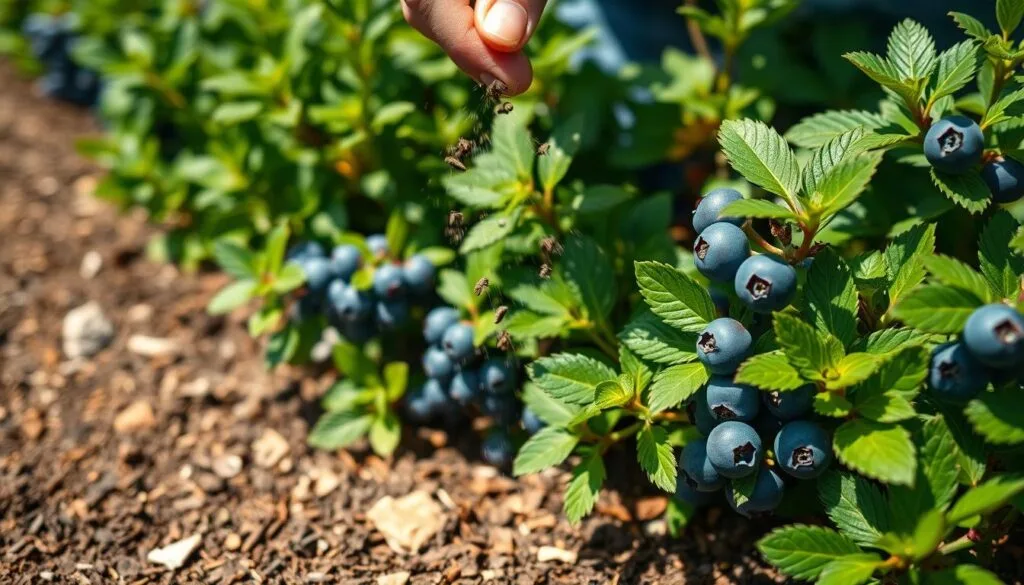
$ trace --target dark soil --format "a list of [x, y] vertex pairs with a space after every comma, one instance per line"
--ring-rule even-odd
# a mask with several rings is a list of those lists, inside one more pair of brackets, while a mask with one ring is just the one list
[[[441, 431], [411, 431], [394, 459], [386, 462], [358, 449], [351, 454], [314, 452], [303, 443], [319, 396], [334, 381], [329, 373], [317, 377], [298, 371], [267, 373], [261, 362], [259, 345], [246, 335], [243, 315], [217, 319], [203, 312], [208, 299], [226, 280], [218, 274], [189, 274], [145, 260], [145, 244], [154, 231], [141, 214], [123, 215], [90, 195], [99, 171], [74, 153], [73, 139], [96, 131], [90, 113], [37, 97], [29, 83], [0, 62], [0, 579], [1, 583], [376, 583], [379, 577], [408, 570], [411, 583], [766, 583], [782, 581], [755, 554], [752, 544], [763, 528], [717, 509], [709, 510], [679, 541], [664, 535], [664, 498], [629, 489], [629, 482], [603, 495], [594, 515], [575, 528], [559, 515], [566, 472], [554, 471], [515, 481], [463, 455]], [[401, 497], [418, 489], [439, 502], [444, 525], [418, 555], [395, 553], [365, 514], [383, 496]], [[68, 361], [61, 350], [61, 323], [68, 310], [94, 300], [117, 328], [114, 343], [91, 359]], [[150, 551], [194, 534], [202, 538], [182, 568], [173, 571], [146, 559]], [[175, 346], [162, 355], [141, 355], [128, 342], [135, 334], [167, 339]], [[255, 442], [265, 436], [283, 438], [289, 452], [264, 460]], [[577, 554], [577, 560], [539, 562], [538, 551], [548, 545]], [[83, 257], [103, 259], [98, 274], [82, 274]]]

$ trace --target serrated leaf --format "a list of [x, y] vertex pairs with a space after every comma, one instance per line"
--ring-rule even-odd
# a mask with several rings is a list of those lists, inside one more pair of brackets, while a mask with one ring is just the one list
[[969, 15], [958, 12], [950, 12], [949, 14], [963, 31], [970, 36], [978, 40], [983, 41], [987, 40], [992, 34], [980, 21]]
[[776, 529], [757, 542], [757, 547], [761, 554], [783, 574], [796, 579], [815, 580], [827, 564], [846, 555], [861, 553], [859, 547], [847, 537], [828, 528], [795, 524]]
[[531, 339], [558, 337], [567, 329], [569, 315], [545, 315], [523, 310], [514, 312], [504, 320], [504, 328], [515, 338], [524, 338]]
[[953, 568], [923, 573], [923, 585], [1005, 585], [1003, 581], [994, 574], [978, 565], [966, 564], [960, 564]]
[[961, 207], [974, 214], [984, 211], [989, 205], [991, 201], [991, 194], [987, 186], [977, 171], [972, 170], [960, 175], [952, 175], [938, 172], [934, 169], [929, 170], [934, 185], [948, 198]]
[[982, 435], [990, 443], [1001, 445], [1016, 445], [1024, 442], [1024, 409], [1020, 408], [1020, 391], [1011, 388], [984, 393], [969, 402], [964, 412], [978, 434]]
[[877, 355], [865, 353], [852, 353], [843, 357], [838, 363], [835, 368], [834, 374], [826, 376], [825, 385], [826, 390], [836, 390], [849, 387], [868, 379], [878, 368], [883, 362]]
[[844, 261], [828, 247], [816, 256], [810, 269], [804, 286], [803, 313], [808, 321], [812, 323], [818, 328], [828, 331], [848, 347], [856, 337], [858, 300], [858, 295], [851, 271]]
[[844, 556], [829, 563], [823, 568], [817, 582], [818, 585], [861, 585], [869, 581], [876, 570], [884, 565], [880, 555], [873, 553], [862, 553]]
[[942, 416], [933, 416], [922, 426], [921, 462], [920, 466], [925, 482], [920, 488], [927, 486], [932, 499], [930, 507], [944, 509], [953, 499], [957, 491], [957, 481], [960, 451], [948, 426]]
[[592, 403], [597, 386], [602, 382], [615, 379], [616, 373], [606, 365], [592, 358], [577, 354], [556, 354], [556, 355], [540, 358], [531, 364], [529, 369], [531, 378], [536, 385], [555, 399], [569, 403], [583, 405]]
[[488, 247], [506, 238], [516, 227], [518, 223], [519, 213], [515, 212], [510, 216], [497, 214], [486, 217], [473, 225], [466, 234], [459, 248], [461, 255]]
[[437, 289], [438, 295], [450, 305], [456, 307], [475, 307], [472, 294], [472, 288], [464, 274], [455, 270], [446, 269], [439, 272], [439, 284]]
[[790, 210], [777, 204], [766, 200], [742, 199], [731, 203], [719, 213], [719, 217], [723, 218], [727, 217], [748, 218], [770, 218], [786, 220], [795, 220], [797, 216]]
[[957, 447], [957, 460], [959, 468], [958, 481], [961, 485], [975, 486], [979, 484], [985, 475], [987, 467], [988, 449], [982, 436], [975, 432], [959, 405], [941, 404], [939, 408]]
[[1009, 38], [1019, 25], [1024, 14], [1024, 3], [1019, 0], [996, 0], [996, 14], [998, 23], [1005, 36]]
[[580, 302], [587, 310], [591, 321], [603, 322], [615, 303], [617, 287], [613, 268], [607, 253], [590, 238], [579, 236], [571, 239], [565, 243], [565, 250], [561, 260], [561, 266], [568, 285], [576, 292]]
[[933, 102], [946, 96], [952, 95], [968, 84], [974, 76], [980, 62], [978, 44], [969, 40], [954, 45], [939, 55], [938, 68], [936, 85], [929, 99]]
[[621, 384], [619, 380], [600, 382], [595, 392], [595, 396], [594, 405], [601, 410], [621, 406], [627, 403], [633, 396], [632, 387], [627, 387]]
[[632, 351], [644, 359], [657, 363], [669, 365], [692, 362], [697, 359], [696, 348], [697, 333], [683, 332], [666, 324], [649, 310], [645, 310], [627, 324], [618, 336], [619, 340]]
[[657, 262], [647, 261], [635, 263], [636, 278], [642, 295], [654, 313], [667, 324], [687, 332], [699, 332], [708, 323], [716, 318], [716, 310], [708, 292], [705, 288], [689, 277], [669, 265]]
[[1013, 498], [1024, 491], [1024, 477], [1007, 475], [995, 477], [968, 491], [961, 496], [947, 514], [947, 519], [950, 524], [958, 524], [974, 516], [989, 514], [1007, 504]]
[[591, 512], [598, 498], [599, 493], [605, 479], [606, 473], [602, 458], [598, 453], [594, 453], [582, 461], [573, 471], [573, 477], [566, 489], [564, 500], [564, 513], [571, 524], [578, 524], [580, 520]]
[[818, 489], [819, 497], [830, 519], [834, 522], [841, 532], [862, 546], [871, 546], [884, 533], [889, 529], [890, 519], [890, 509], [885, 497], [875, 484], [864, 478], [855, 474], [831, 470], [818, 481]]
[[368, 439], [372, 449], [379, 457], [386, 457], [393, 453], [400, 441], [401, 437], [401, 424], [398, 418], [393, 411], [389, 410], [382, 416], [375, 418], [368, 432]]
[[763, 390], [774, 391], [782, 391], [795, 390], [807, 384], [807, 382], [801, 378], [799, 373], [788, 361], [782, 351], [774, 351], [753, 356], [744, 362], [740, 367], [735, 376], [735, 382], [753, 386]]
[[814, 396], [813, 407], [814, 411], [820, 415], [835, 418], [844, 418], [850, 415], [853, 407], [852, 403], [844, 395], [834, 392], [820, 392]]
[[[899, 350], [909, 345], [921, 345], [928, 341], [927, 335], [910, 328], [888, 328], [873, 333], [863, 342], [863, 351], [878, 355], [882, 355]], [[854, 349], [858, 349], [862, 346], [858, 343], [854, 343]]]
[[710, 374], [702, 363], [695, 362], [672, 366], [660, 371], [656, 374], [649, 388], [648, 406], [653, 414], [676, 406], [697, 392], [710, 379]]
[[884, 255], [887, 276], [889, 283], [889, 294], [891, 306], [897, 304], [904, 294], [915, 287], [923, 281], [925, 274], [923, 259], [933, 253], [935, 244], [935, 224], [930, 224], [916, 227], [901, 234], [895, 238], [885, 250]]
[[820, 148], [815, 150], [802, 169], [802, 179], [805, 193], [813, 194], [823, 179], [848, 156], [853, 155], [860, 151], [857, 143], [864, 135], [866, 130], [861, 127], [857, 127], [835, 136]]
[[535, 154], [532, 138], [525, 126], [526, 116], [515, 111], [510, 115], [496, 116], [491, 133], [492, 151], [502, 162], [515, 172], [516, 177], [521, 181], [526, 182], [531, 179]]
[[864, 52], [853, 52], [842, 55], [872, 80], [895, 93], [907, 103], [916, 103], [919, 98], [919, 91], [916, 83], [903, 81], [901, 73], [890, 63], [877, 55]]
[[315, 448], [328, 450], [341, 449], [353, 443], [365, 435], [373, 423], [373, 417], [363, 413], [347, 411], [328, 412], [321, 416], [314, 427], [310, 432], [307, 439], [308, 443]]
[[894, 424], [879, 423], [863, 419], [855, 419], [846, 422], [836, 429], [833, 440], [835, 452], [839, 460], [849, 467], [867, 476], [887, 483], [909, 485], [913, 484], [917, 464], [914, 445], [908, 432], [903, 428]]
[[513, 475], [518, 476], [538, 472], [562, 463], [571, 453], [579, 441], [579, 437], [570, 433], [564, 429], [552, 426], [543, 428], [528, 439], [519, 450], [513, 465]]
[[652, 482], [658, 487], [667, 492], [675, 492], [677, 478], [676, 459], [672, 447], [668, 442], [668, 437], [664, 428], [655, 426], [646, 426], [637, 434], [637, 447], [638, 461]]
[[928, 285], [917, 288], [905, 296], [891, 311], [894, 317], [919, 330], [932, 333], [955, 334], [961, 331], [969, 317], [982, 303], [975, 295], [962, 289], [941, 285]]
[[213, 315], [219, 315], [228, 313], [239, 307], [243, 306], [252, 298], [257, 287], [257, 283], [253, 280], [246, 279], [233, 282], [222, 289], [212, 298], [207, 306], [207, 312]]
[[887, 124], [886, 120], [881, 116], [872, 112], [852, 110], [838, 110], [819, 113], [803, 119], [797, 124], [788, 130], [785, 137], [796, 146], [803, 148], [817, 148], [825, 145], [839, 136], [852, 130], [860, 128], [871, 130], [883, 127]]
[[858, 413], [866, 418], [883, 423], [897, 422], [913, 418], [917, 415], [911, 402], [927, 375], [929, 366], [929, 351], [920, 347], [910, 347], [890, 359], [880, 367], [877, 372], [856, 388], [853, 397], [853, 402]]
[[475, 167], [466, 172], [445, 177], [442, 182], [448, 195], [462, 204], [476, 208], [496, 208], [504, 204], [511, 197], [510, 190], [506, 188], [508, 183], [514, 180], [514, 176], [509, 169], [490, 169]]
[[336, 368], [349, 379], [361, 387], [381, 387], [382, 383], [378, 375], [375, 363], [367, 357], [359, 347], [348, 342], [340, 341], [334, 344], [332, 352], [333, 362]]
[[1019, 227], [1017, 220], [1003, 209], [992, 216], [982, 232], [979, 243], [979, 268], [990, 284], [997, 297], [1006, 298], [1014, 298], [1019, 294], [1021, 285], [1021, 276], [1024, 272], [1024, 257], [1013, 254], [1009, 248], [1009, 242]]
[[935, 67], [936, 57], [935, 43], [928, 31], [922, 25], [909, 19], [905, 19], [897, 25], [891, 34], [888, 41], [888, 59], [903, 80], [922, 80], [928, 78]]
[[521, 285], [514, 287], [506, 292], [509, 297], [532, 311], [549, 315], [569, 315], [570, 307], [551, 290], [551, 284], [546, 283], [540, 287]]
[[219, 240], [214, 243], [213, 250], [214, 257], [220, 267], [227, 273], [237, 279], [245, 279], [258, 277], [256, 266], [256, 257], [253, 252], [233, 242], [226, 240]]
[[[979, 124], [983, 130], [1011, 119], [1012, 115], [1020, 113], [1020, 102], [1024, 101], [1024, 88], [1019, 88], [1002, 96], [986, 110], [985, 115]], [[1015, 110], [1012, 114], [1008, 113], [1011, 109]]]
[[580, 408], [555, 399], [545, 392], [539, 389], [538, 385], [528, 382], [524, 387], [521, 397], [525, 405], [543, 421], [549, 425], [563, 427], [579, 413]]
[[841, 345], [835, 338], [831, 338], [833, 343], [828, 343], [820, 337], [813, 327], [805, 323], [798, 318], [785, 313], [775, 313], [774, 330], [776, 339], [787, 359], [805, 380], [825, 380], [824, 372], [834, 368], [843, 351]]
[[936, 255], [925, 258], [925, 266], [934, 279], [947, 286], [958, 288], [971, 293], [984, 303], [992, 301], [992, 291], [985, 277], [966, 264], [956, 259], [942, 255]]
[[882, 158], [882, 152], [874, 152], [854, 157], [848, 157], [835, 167], [818, 183], [812, 201], [826, 219], [843, 210], [855, 202], [870, 182]]
[[580, 147], [582, 134], [582, 127], [585, 122], [585, 116], [581, 113], [573, 116], [557, 127], [548, 140], [548, 149], [545, 155], [538, 157], [537, 166], [538, 175], [544, 188], [549, 191], [554, 189], [563, 179], [571, 166], [572, 158]]
[[752, 183], [766, 190], [794, 202], [800, 188], [799, 171], [795, 156], [784, 139], [773, 129], [762, 122], [747, 120], [730, 120], [723, 122], [719, 134], [719, 141], [723, 151], [734, 169]]

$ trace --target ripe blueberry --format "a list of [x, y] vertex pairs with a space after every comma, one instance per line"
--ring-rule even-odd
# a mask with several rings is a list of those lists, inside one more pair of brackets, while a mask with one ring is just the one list
[[679, 465], [679, 471], [685, 476], [686, 480], [694, 489], [704, 492], [716, 491], [724, 485], [725, 480], [711, 464], [707, 456], [707, 439], [698, 439], [688, 442], [685, 446], [680, 456]]
[[506, 467], [511, 463], [514, 449], [512, 442], [508, 434], [504, 430], [495, 429], [490, 432], [484, 440], [481, 446], [481, 454], [484, 461], [496, 467]]
[[711, 225], [701, 232], [694, 244], [693, 250], [695, 267], [705, 276], [715, 281], [728, 282], [734, 278], [738, 269], [750, 255], [750, 250], [747, 238], [742, 229], [729, 223], [719, 222]]
[[334, 248], [331, 255], [331, 260], [332, 270], [335, 276], [347, 282], [349, 282], [356, 271], [358, 271], [362, 264], [362, 257], [358, 248], [353, 245], [342, 245]]
[[675, 495], [676, 499], [689, 505], [695, 508], [700, 508], [712, 502], [714, 498], [714, 493], [696, 491], [686, 480], [685, 475], [680, 473], [677, 477], [677, 483]]
[[473, 328], [469, 325], [461, 323], [457, 323], [447, 328], [442, 337], [441, 345], [444, 350], [453, 361], [460, 364], [469, 360], [475, 355], [474, 336]]
[[943, 398], [959, 402], [966, 401], [976, 396], [986, 388], [989, 382], [989, 373], [983, 364], [976, 359], [961, 342], [950, 342], [933, 348], [928, 379], [929, 386], [934, 393]]
[[382, 234], [375, 234], [366, 237], [366, 244], [374, 258], [379, 259], [389, 256], [391, 252], [386, 236]]
[[489, 416], [493, 418], [496, 423], [503, 426], [508, 426], [517, 422], [520, 417], [517, 399], [512, 394], [502, 395], [488, 394], [484, 393], [481, 403], [482, 411]]
[[446, 330], [453, 325], [457, 324], [460, 319], [459, 313], [456, 309], [446, 306], [441, 306], [433, 309], [427, 313], [424, 323], [424, 339], [430, 344], [439, 344]]
[[741, 504], [737, 505], [735, 499], [733, 489], [727, 487], [725, 491], [728, 503], [733, 509], [744, 516], [751, 516], [765, 514], [777, 508], [781, 502], [784, 494], [784, 484], [781, 477], [772, 469], [766, 467], [758, 470], [753, 489], [748, 499]]
[[719, 422], [711, 412], [707, 405], [706, 388], [702, 388], [691, 399], [688, 405], [688, 411], [691, 420], [701, 434], [706, 436], [717, 426]]
[[708, 408], [714, 418], [719, 421], [737, 420], [742, 421], [751, 421], [757, 416], [760, 406], [759, 391], [754, 387], [736, 383], [732, 380], [731, 376], [712, 376], [707, 385], [707, 392], [706, 397]]
[[333, 280], [328, 287], [327, 292], [328, 305], [333, 317], [342, 322], [354, 322], [366, 320], [371, 316], [374, 306], [371, 296], [340, 280]]
[[951, 174], [962, 174], [978, 163], [983, 153], [984, 139], [981, 129], [973, 120], [963, 116], [955, 115], [937, 121], [929, 128], [924, 140], [924, 153], [929, 163], [938, 171]]
[[693, 214], [693, 222], [694, 230], [698, 233], [702, 232], [709, 226], [717, 222], [726, 222], [738, 226], [743, 224], [744, 218], [733, 217], [722, 218], [720, 214], [729, 204], [743, 198], [739, 192], [730, 188], [718, 188], [707, 193], [699, 202]]
[[314, 294], [323, 294], [327, 289], [329, 284], [332, 280], [332, 272], [330, 262], [326, 258], [320, 257], [307, 257], [298, 262], [305, 275], [306, 279], [306, 285], [309, 291]]
[[404, 282], [408, 289], [419, 295], [426, 295], [433, 291], [435, 275], [435, 267], [425, 255], [417, 254], [408, 259], [404, 264], [402, 270]]
[[832, 457], [832, 449], [829, 435], [818, 425], [810, 421], [798, 420], [786, 424], [778, 433], [774, 442], [775, 455], [779, 466], [788, 474], [799, 479], [812, 479], [822, 474], [830, 464]]
[[802, 416], [811, 409], [817, 389], [812, 383], [791, 391], [775, 392], [767, 392], [763, 394], [764, 403], [768, 410], [776, 417], [782, 420], [791, 420]]
[[304, 241], [296, 244], [290, 248], [286, 255], [286, 259], [297, 261], [308, 258], [321, 258], [325, 255], [323, 247], [317, 242], [313, 241]]
[[989, 304], [976, 309], [967, 320], [963, 332], [963, 340], [967, 350], [983, 364], [996, 368], [1006, 368], [1024, 361], [1024, 317], [1013, 308], [1002, 304]]
[[445, 352], [434, 346], [427, 348], [422, 357], [422, 364], [425, 375], [431, 378], [440, 380], [446, 382], [450, 379], [455, 370], [454, 365]]
[[291, 306], [289, 310], [289, 319], [292, 321], [303, 321], [314, 317], [321, 313], [322, 309], [322, 299], [315, 295], [308, 294], [299, 298]]
[[410, 391], [406, 397], [405, 402], [406, 411], [410, 419], [416, 422], [424, 423], [429, 421], [432, 417], [433, 413], [433, 406], [425, 395], [422, 386]]
[[442, 383], [433, 379], [428, 379], [421, 387], [413, 391], [406, 400], [407, 407], [414, 419], [420, 422], [425, 422], [450, 410], [451, 402]]
[[[458, 403], [464, 405], [468, 404], [476, 399], [479, 394], [479, 376], [477, 371], [472, 369], [464, 369], [455, 373], [449, 387], [449, 395]], [[447, 354], [442, 353], [447, 361]]]
[[735, 291], [741, 301], [755, 312], [767, 313], [779, 310], [787, 306], [793, 299], [796, 293], [797, 285], [796, 271], [783, 260], [775, 256], [765, 254], [753, 255], [745, 260], [736, 273], [734, 281]]
[[707, 439], [707, 451], [709, 460], [722, 476], [732, 479], [742, 478], [755, 472], [760, 463], [763, 454], [761, 440], [756, 431], [746, 423], [735, 421], [727, 421], [721, 423], [710, 432]]
[[395, 299], [401, 297], [405, 291], [404, 286], [401, 267], [393, 264], [386, 263], [379, 266], [374, 273], [373, 282], [373, 288], [375, 293], [380, 297], [386, 299]]
[[1006, 158], [1000, 158], [985, 165], [982, 171], [982, 176], [990, 191], [994, 202], [1003, 204], [1014, 202], [1024, 197], [1024, 165], [1014, 159]]
[[521, 422], [524, 430], [531, 435], [536, 433], [546, 426], [546, 423], [536, 415], [534, 411], [528, 407], [524, 407], [521, 418]]
[[726, 317], [713, 320], [698, 336], [696, 346], [698, 358], [713, 374], [732, 374], [750, 354], [752, 346], [752, 336], [739, 321]]
[[496, 394], [507, 394], [511, 393], [515, 386], [517, 377], [515, 369], [506, 363], [506, 359], [496, 358], [492, 358], [485, 361], [480, 369], [480, 374], [481, 388], [486, 392]]
[[386, 330], [390, 329], [394, 329], [402, 325], [409, 318], [409, 304], [404, 300], [399, 299], [395, 300], [380, 300], [376, 302], [376, 320], [379, 327]]
[[375, 324], [372, 319], [360, 319], [355, 321], [346, 321], [334, 323], [340, 334], [351, 343], [360, 344], [364, 343], [373, 337], [377, 332]]

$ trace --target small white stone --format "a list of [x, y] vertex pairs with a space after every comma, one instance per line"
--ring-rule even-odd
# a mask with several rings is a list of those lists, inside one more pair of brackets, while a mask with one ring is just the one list
[[164, 547], [155, 549], [151, 551], [147, 554], [147, 560], [150, 562], [163, 565], [169, 569], [174, 570], [180, 568], [199, 545], [201, 541], [201, 535], [195, 533], [194, 535], [172, 543]]
[[114, 326], [104, 314], [99, 304], [95, 302], [90, 302], [68, 312], [64, 318], [62, 327], [63, 351], [68, 358], [91, 357], [98, 353], [110, 343], [114, 336]]
[[242, 458], [237, 455], [229, 454], [215, 458], [212, 463], [212, 469], [216, 475], [224, 479], [230, 479], [238, 475], [241, 471], [243, 467], [243, 463]]
[[127, 346], [132, 353], [146, 357], [157, 357], [177, 354], [179, 350], [179, 345], [175, 340], [166, 338], [161, 338], [138, 334], [130, 336]]
[[80, 267], [80, 276], [84, 279], [89, 280], [95, 277], [100, 271], [103, 265], [103, 257], [95, 250], [89, 250], [83, 257]]
[[267, 429], [263, 433], [252, 445], [253, 455], [253, 459], [256, 465], [265, 468], [272, 468], [280, 462], [290, 451], [290, 447], [285, 438], [276, 431], [272, 429]]
[[411, 577], [410, 572], [402, 571], [381, 576], [377, 578], [377, 585], [406, 585]]
[[397, 499], [386, 496], [377, 501], [365, 515], [377, 530], [383, 534], [388, 545], [397, 553], [417, 552], [444, 526], [444, 516], [440, 505], [424, 491], [417, 491]]
[[541, 546], [538, 550], [537, 557], [539, 562], [544, 562], [557, 561], [569, 564], [576, 564], [578, 556], [576, 552], [570, 551], [552, 546]]

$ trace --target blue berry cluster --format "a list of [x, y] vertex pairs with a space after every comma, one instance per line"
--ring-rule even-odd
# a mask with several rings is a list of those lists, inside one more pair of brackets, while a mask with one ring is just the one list
[[[983, 132], [977, 123], [965, 116], [955, 115], [938, 120], [930, 127], [924, 139], [924, 155], [935, 170], [948, 174], [957, 175], [965, 173], [977, 167], [983, 158], [985, 142]], [[992, 201], [1001, 204], [1012, 203], [1024, 197], [1024, 165], [1014, 159], [1001, 156], [996, 156], [984, 164], [981, 174], [991, 194]]]
[[781, 309], [790, 304], [797, 292], [797, 277], [795, 269], [782, 259], [770, 254], [751, 254], [750, 246], [746, 235], [741, 227], [744, 222], [744, 218], [722, 217], [722, 213], [729, 204], [743, 198], [737, 190], [723, 188], [710, 191], [700, 202], [695, 210], [693, 220], [694, 228], [699, 234], [693, 246], [694, 262], [698, 271], [712, 281], [732, 284], [738, 298], [755, 313], [770, 313]]
[[71, 54], [76, 38], [74, 30], [74, 15], [68, 14], [57, 16], [36, 13], [29, 16], [24, 22], [23, 31], [28, 39], [33, 56], [42, 63], [46, 71], [39, 81], [39, 86], [45, 95], [85, 106], [92, 106], [98, 101], [101, 84], [100, 77], [96, 72], [82, 67], [73, 60]]
[[362, 290], [352, 283], [353, 276], [363, 268], [365, 260], [357, 246], [348, 244], [335, 247], [328, 258], [322, 246], [315, 242], [306, 242], [296, 245], [288, 254], [288, 259], [299, 264], [306, 276], [306, 293], [294, 306], [293, 316], [299, 320], [323, 313], [343, 337], [354, 343], [363, 343], [381, 332], [396, 329], [408, 320], [411, 304], [417, 300], [426, 300], [433, 293], [436, 268], [424, 255], [414, 255], [402, 263], [395, 260], [384, 235], [370, 235], [366, 241], [375, 268], [370, 289]]
[[989, 304], [976, 309], [967, 320], [959, 340], [939, 345], [932, 352], [928, 383], [930, 389], [936, 396], [955, 402], [964, 402], [976, 396], [986, 388], [991, 380], [999, 380], [999, 374], [1020, 377], [1024, 363], [1024, 317], [1012, 307], [1001, 304]]

